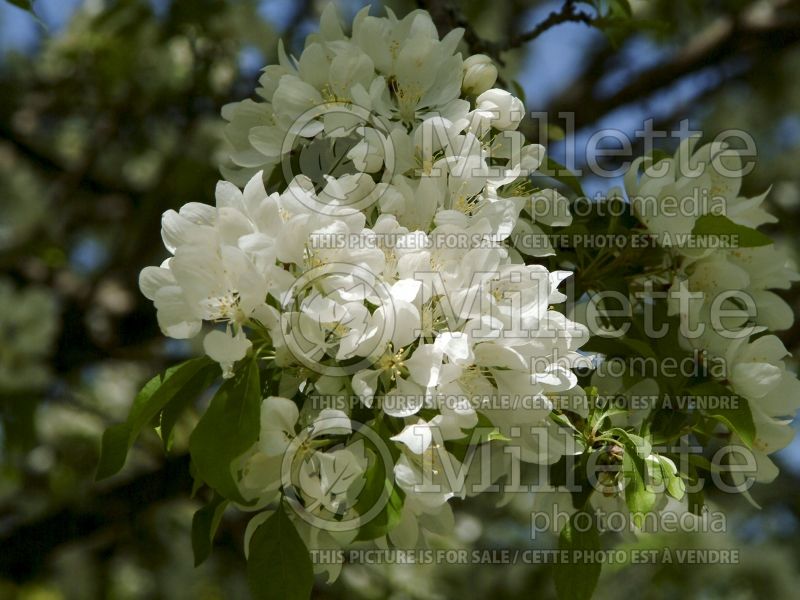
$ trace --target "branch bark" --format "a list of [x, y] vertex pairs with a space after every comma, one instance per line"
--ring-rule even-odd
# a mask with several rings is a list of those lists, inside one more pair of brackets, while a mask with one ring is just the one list
[[589, 26], [593, 25], [595, 21], [593, 16], [583, 11], [576, 10], [573, 1], [567, 0], [559, 11], [553, 11], [541, 22], [531, 30], [525, 33], [513, 36], [504, 44], [498, 48], [502, 51], [506, 51], [520, 46], [535, 39], [551, 28], [563, 23], [572, 22], [583, 23]]
[[775, 14], [769, 19], [722, 17], [700, 32], [670, 60], [643, 71], [630, 81], [608, 96], [596, 97], [593, 93], [593, 89], [579, 83], [569, 86], [568, 91], [560, 98], [554, 101], [548, 112], [552, 117], [564, 112], [574, 113], [576, 129], [592, 124], [611, 111], [633, 102], [645, 99], [657, 91], [690, 74], [737, 59], [752, 60], [760, 54], [784, 50], [800, 41], [800, 17]]
[[531, 30], [520, 34], [512, 34], [507, 40], [499, 42], [483, 39], [475, 30], [467, 19], [454, 7], [449, 2], [432, 0], [419, 0], [418, 5], [429, 12], [441, 36], [458, 27], [464, 28], [464, 40], [472, 53], [482, 53], [490, 56], [501, 65], [506, 65], [501, 55], [508, 51], [518, 48], [524, 44], [533, 40], [551, 28], [566, 22], [581, 22], [589, 25], [593, 25], [594, 19], [590, 14], [575, 9], [574, 0], [566, 0], [560, 10], [551, 12], [548, 16]]

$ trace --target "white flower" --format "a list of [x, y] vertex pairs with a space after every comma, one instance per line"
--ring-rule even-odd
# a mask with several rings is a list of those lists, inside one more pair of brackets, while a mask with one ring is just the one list
[[274, 396], [270, 396], [264, 399], [261, 405], [260, 419], [261, 429], [258, 446], [263, 453], [268, 456], [279, 456], [286, 450], [290, 442], [295, 436], [295, 430], [299, 416], [299, 412], [295, 403], [288, 399]]
[[[752, 449], [747, 448], [737, 435], [732, 435], [732, 446], [741, 446], [741, 452], [753, 454], [756, 464], [756, 473], [732, 473], [737, 484], [742, 484], [747, 477], [754, 476], [758, 482], [771, 482], [777, 475], [778, 469], [767, 456], [786, 446], [794, 435], [790, 421], [800, 407], [800, 383], [795, 374], [788, 370], [784, 359], [790, 354], [776, 335], [763, 335], [751, 340], [749, 335], [732, 340], [707, 329], [705, 334], [694, 341], [694, 347], [707, 351], [710, 356], [724, 358], [725, 382], [735, 394], [739, 394], [747, 400], [755, 427], [755, 435]], [[745, 464], [745, 457], [735, 451], [730, 456], [735, 463]]]
[[165, 335], [176, 338], [191, 338], [199, 332], [203, 320], [228, 322], [241, 324], [247, 320], [256, 307], [264, 303], [268, 286], [267, 282], [241, 250], [231, 246], [216, 248], [209, 245], [190, 245], [177, 248], [175, 257], [166, 262], [164, 267], [145, 267], [140, 276], [140, 287], [145, 296], [154, 301], [157, 311], [158, 322]]
[[453, 497], [464, 497], [466, 493], [464, 483], [458, 481], [461, 470], [461, 463], [439, 443], [434, 443], [430, 426], [421, 421], [414, 425], [407, 426], [405, 430], [393, 438], [402, 443], [405, 449], [395, 464], [394, 471], [396, 482], [407, 495], [426, 508], [437, 508]]
[[[783, 360], [789, 353], [778, 338], [773, 335], [765, 335], [751, 342], [744, 338], [728, 342], [725, 354], [729, 382], [734, 392], [744, 395], [748, 399], [757, 400], [766, 396], [780, 385], [785, 377], [792, 377], [786, 370]], [[793, 402], [796, 400], [788, 397], [784, 402]]]
[[[249, 100], [224, 107], [232, 164], [222, 171], [234, 183], [218, 183], [215, 207], [192, 202], [163, 216], [163, 240], [173, 258], [141, 272], [141, 291], [154, 302], [163, 332], [171, 337], [193, 337], [207, 321], [223, 326], [206, 335], [204, 348], [230, 378], [253, 344], [281, 393], [263, 400], [259, 440], [231, 466], [244, 496], [257, 511], [280, 498], [315, 517], [351, 517], [369, 462], [352, 442], [353, 429], [346, 412], [311, 405], [307, 398], [315, 394], [343, 399], [354, 393], [362, 402], [358, 413], [404, 420], [405, 428], [392, 438], [402, 451], [394, 466], [394, 479], [405, 494], [401, 524], [388, 536], [394, 543], [420, 544], [431, 531], [445, 532], [453, 522], [447, 500], [467, 494], [461, 465], [443, 444], [469, 438], [483, 420], [506, 436], [519, 437], [523, 460], [550, 463], [581, 448], [547, 417], [561, 396], [584, 396], [572, 371], [588, 331], [552, 308], [566, 299], [557, 287], [569, 273], [523, 263], [522, 252], [532, 257], [554, 253], [549, 243], [540, 250], [515, 246], [514, 233], [545, 234], [542, 228], [570, 225], [568, 200], [553, 189], [535, 191], [527, 177], [543, 163], [545, 150], [516, 131], [525, 112], [522, 102], [504, 90], [492, 89], [498, 71], [485, 55], [462, 58], [457, 50], [461, 29], [440, 38], [431, 16], [418, 10], [403, 18], [370, 16], [368, 7], [358, 13], [348, 37], [330, 6], [297, 59], [279, 47], [278, 63], [263, 69], [257, 103]], [[308, 548], [339, 548], [356, 537], [319, 531], [292, 516]], [[741, 205], [742, 218], [759, 219], [752, 206]], [[292, 469], [283, 464], [288, 451], [295, 454]]]
[[[299, 409], [293, 401], [280, 397], [271, 396], [264, 399], [261, 405], [261, 429], [258, 441], [241, 460], [239, 486], [245, 499], [259, 499], [256, 506], [260, 507], [272, 500], [280, 487], [289, 478], [307, 500], [308, 511], [327, 510], [338, 515], [354, 501], [360, 488], [352, 487], [364, 484], [358, 477], [366, 470], [366, 457], [362, 445], [353, 444], [345, 448], [338, 447], [325, 451], [314, 450], [311, 441], [320, 436], [333, 435], [350, 435], [353, 427], [348, 416], [340, 410], [324, 409], [318, 413], [304, 432], [298, 434]], [[292, 467], [287, 469], [287, 455]]]
[[368, 310], [363, 303], [354, 301], [339, 303], [329, 297], [316, 295], [304, 300], [299, 311], [282, 313], [282, 338], [297, 359], [303, 361], [319, 361], [328, 353], [340, 360], [352, 357], [357, 354], [362, 341], [368, 333], [370, 317]]
[[295, 437], [299, 411], [295, 403], [286, 398], [270, 396], [261, 401], [260, 420], [261, 429], [258, 442], [240, 460], [234, 472], [240, 471], [239, 488], [243, 498], [250, 500], [258, 500], [256, 507], [262, 507], [272, 501], [278, 493], [282, 482], [281, 474], [284, 455]]
[[[699, 217], [708, 214], [724, 215], [727, 203], [735, 198], [740, 185], [740, 176], [725, 174], [715, 167], [715, 161], [723, 157], [738, 158], [735, 152], [727, 150], [724, 145], [718, 143], [705, 145], [695, 152], [698, 137], [689, 137], [682, 142], [672, 158], [666, 158], [656, 162], [646, 162], [645, 156], [634, 160], [625, 176], [625, 186], [628, 197], [636, 215], [649, 230], [657, 234], [659, 244], [665, 247], [677, 247], [690, 254], [703, 254], [695, 249], [687, 248], [688, 239]], [[643, 173], [638, 173], [644, 164]]]
[[[240, 184], [261, 168], [268, 176], [285, 153], [306, 146], [323, 137], [343, 139], [350, 149], [347, 154], [352, 165], [364, 172], [377, 172], [386, 157], [372, 150], [386, 146], [386, 140], [379, 140], [391, 129], [399, 134], [400, 130], [390, 127], [383, 131], [377, 130], [362, 113], [376, 115], [382, 120], [411, 126], [431, 115], [442, 115], [454, 120], [463, 119], [469, 110], [469, 103], [459, 97], [463, 78], [462, 58], [455, 50], [463, 32], [456, 29], [439, 41], [436, 28], [426, 11], [414, 11], [400, 21], [387, 9], [388, 17], [370, 17], [368, 6], [355, 17], [351, 39], [344, 35], [332, 8], [325, 11], [326, 31], [312, 36], [299, 58], [293, 60], [279, 46], [279, 64], [266, 67], [260, 81], [259, 95], [265, 102], [244, 101], [225, 106], [223, 116], [229, 123], [224, 132], [232, 147], [231, 160], [233, 165], [222, 169], [225, 176]], [[404, 172], [406, 156], [400, 156], [396, 172]]]
[[325, 452], [314, 452], [301, 464], [298, 473], [299, 488], [304, 496], [310, 500], [304, 508], [312, 512], [321, 507], [335, 515], [341, 515], [351, 509], [365, 483], [363, 477], [368, 461], [361, 441], [347, 447]]
[[236, 335], [232, 335], [230, 331], [222, 331], [216, 330], [208, 333], [204, 339], [203, 344], [204, 349], [207, 355], [221, 365], [224, 379], [233, 377], [233, 364], [244, 357], [252, 345], [241, 329]]
[[497, 80], [498, 72], [491, 58], [482, 54], [478, 54], [468, 57], [463, 64], [464, 75], [462, 85], [462, 89], [465, 93], [476, 96], [486, 91], [492, 87]]
[[462, 80], [462, 60], [460, 55], [454, 53], [463, 33], [461, 29], [452, 30], [441, 42], [429, 14], [423, 11], [413, 11], [400, 21], [390, 12], [387, 19], [367, 16], [368, 8], [355, 17], [352, 41], [374, 59], [376, 71], [392, 82], [391, 87], [390, 111], [405, 123], [413, 123], [419, 116], [430, 113], [446, 113], [460, 105], [465, 114], [467, 103], [459, 98]]
[[427, 546], [429, 534], [448, 535], [452, 533], [455, 521], [452, 508], [446, 503], [436, 506], [427, 505], [420, 501], [414, 495], [408, 495], [404, 501], [400, 519], [396, 526], [390, 530], [387, 536], [394, 546], [403, 549], [410, 549]]
[[489, 89], [478, 96], [476, 109], [472, 112], [472, 128], [482, 134], [490, 127], [501, 131], [516, 130], [525, 115], [525, 108], [523, 103], [507, 91], [499, 89]]
[[788, 289], [793, 282], [800, 280], [800, 274], [785, 253], [773, 245], [740, 249], [730, 250], [727, 254], [730, 261], [745, 271], [748, 277], [748, 284], [744, 291], [751, 296], [757, 308], [756, 322], [773, 330], [789, 329], [794, 321], [794, 314], [790, 305], [776, 294], [768, 290], [775, 289]]

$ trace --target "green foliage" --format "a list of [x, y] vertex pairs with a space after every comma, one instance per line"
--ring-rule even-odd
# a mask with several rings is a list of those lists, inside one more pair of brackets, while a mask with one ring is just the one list
[[184, 395], [190, 395], [198, 390], [190, 383], [196, 378], [204, 379], [209, 375], [202, 373], [207, 370], [218, 370], [217, 366], [206, 356], [190, 360], [169, 369], [162, 375], [158, 375], [148, 381], [136, 397], [125, 422], [111, 426], [104, 432], [101, 447], [101, 453], [96, 476], [98, 480], [106, 478], [118, 472], [124, 465], [129, 449], [141, 432], [170, 402], [175, 401], [182, 404], [186, 402]]
[[24, 10], [31, 12], [33, 12], [33, 5], [32, 0], [7, 0], [5, 1]]
[[670, 26], [668, 22], [657, 19], [636, 18], [631, 7], [629, 0], [590, 0], [586, 2], [597, 11], [597, 15], [592, 24], [604, 33], [613, 47], [618, 49], [629, 36], [639, 31], [648, 31], [660, 33], [664, 33], [669, 30]]
[[310, 596], [313, 584], [313, 569], [308, 550], [296, 530], [280, 502], [276, 511], [262, 524], [257, 528], [250, 541], [247, 568], [247, 577], [254, 600], [307, 600]]
[[554, 571], [555, 585], [560, 600], [589, 600], [592, 596], [596, 587], [601, 571], [601, 563], [596, 560], [589, 560], [581, 553], [595, 553], [601, 550], [599, 532], [593, 515], [588, 512], [579, 511], [574, 513], [560, 533], [559, 540], [559, 551], [567, 552], [568, 562], [557, 562]]
[[717, 238], [721, 236], [727, 236], [729, 240], [734, 239], [738, 240], [738, 247], [753, 247], [769, 245], [773, 243], [770, 237], [754, 229], [741, 225], [735, 223], [727, 217], [720, 215], [705, 215], [698, 218], [692, 232], [693, 235], [699, 237]]
[[699, 398], [709, 397], [719, 399], [731, 399], [728, 403], [714, 402], [715, 407], [704, 412], [709, 417], [724, 424], [730, 431], [736, 433], [748, 447], [752, 447], [755, 436], [755, 427], [748, 401], [742, 396], [735, 395], [725, 386], [718, 382], [710, 381], [691, 387], [690, 391], [693, 395]]
[[[218, 105], [239, 96], [254, 77], [235, 73], [237, 53], [246, 42], [269, 50], [275, 37], [257, 32], [259, 20], [247, 16], [242, 4], [174, 2], [164, 20], [157, 20], [144, 2], [108, 2], [97, 18], [85, 15], [61, 38], [8, 68], [3, 83], [3, 126], [15, 134], [3, 143], [21, 156], [9, 164], [15, 171], [33, 164], [40, 189], [56, 188], [61, 227], [38, 227], [30, 241], [5, 258], [18, 279], [41, 277], [18, 257], [34, 257], [45, 265], [47, 281], [68, 280], [72, 247], [84, 233], [111, 238], [109, 273], [124, 274], [125, 292], [134, 298], [130, 318], [110, 321], [119, 338], [99, 354], [89, 334], [74, 324], [89, 322], [64, 293], [66, 327], [55, 366], [60, 382], [69, 385], [68, 403], [80, 398], [74, 374], [110, 356], [137, 356], [135, 350], [158, 332], [154, 318], [142, 319], [141, 303], [132, 273], [154, 253], [158, 214], [177, 201], [201, 197], [216, 178]], [[120, 471], [134, 439], [149, 426], [157, 422], [165, 447], [170, 448], [175, 425], [195, 400], [220, 374], [215, 364], [201, 369], [175, 392], [161, 391], [176, 374], [172, 369], [147, 384], [134, 405], [142, 415], [109, 429], [104, 436], [98, 479]], [[26, 486], [26, 477], [38, 479], [44, 493], [34, 485], [13, 497], [16, 504], [57, 504], [58, 485], [80, 490], [81, 469], [65, 469], [63, 463], [80, 454], [73, 440], [59, 448], [51, 440], [36, 440], [37, 397], [3, 398], [3, 437], [8, 449], [22, 439], [54, 454], [58, 462], [46, 478], [39, 472], [11, 474], [6, 484]], [[710, 110], [706, 98], [694, 104], [724, 126], [727, 113], [754, 120], [746, 129], [774, 131], [774, 122], [784, 109], [781, 98], [794, 98], [791, 86], [798, 65], [783, 60], [782, 50], [769, 53], [769, 61], [784, 69], [760, 69], [760, 87], [743, 72], [728, 110]], [[658, 410], [651, 423], [652, 441], [670, 439], [694, 427], [707, 429], [721, 422], [749, 444], [754, 436], [753, 421], [743, 398], [737, 410]], [[387, 509], [363, 529], [364, 540], [390, 531], [402, 506], [402, 496], [378, 463], [371, 464], [362, 498], [373, 498], [391, 489]], [[627, 1], [595, 1], [601, 17], [595, 24], [617, 45], [628, 35], [647, 28], [646, 21], [634, 19]], [[633, 277], [649, 258], [640, 254], [632, 266], [626, 257], [604, 252], [585, 283], [628, 292], [626, 280], [609, 275], [614, 271]], [[193, 518], [192, 541], [198, 563], [207, 556], [227, 501], [218, 493]], [[663, 355], [682, 352], [672, 339], [653, 344], [634, 330], [625, 340], [600, 340], [594, 348], [611, 356]], [[742, 247], [768, 244], [761, 233], [734, 224], [724, 217], [702, 217], [694, 235], [739, 235]], [[780, 157], [760, 165], [751, 188], [792, 178], [797, 152], [781, 145]], [[692, 0], [690, 20], [673, 19], [686, 35], [671, 41], [680, 46], [694, 27], [724, 15], [728, 8]], [[173, 552], [162, 568], [172, 579], [203, 586], [212, 595], [230, 574], [225, 570], [211, 583], [206, 569], [182, 576]], [[687, 14], [681, 3], [654, 2], [645, 7], [654, 14]], [[680, 476], [669, 478], [668, 467], [659, 456], [669, 495], [677, 498], [683, 493]], [[723, 384], [704, 383], [689, 390], [699, 396], [731, 393]], [[561, 590], [577, 584], [585, 564], [561, 574]], [[784, 488], [769, 501], [777, 503], [793, 497], [792, 479], [781, 479]], [[701, 457], [695, 457], [683, 479], [692, 483], [700, 478]], [[615, 411], [599, 412], [591, 421], [603, 433]], [[702, 490], [688, 495], [690, 509], [699, 513], [705, 501]], [[146, 572], [148, 583], [169, 594], [155, 568]], [[569, 173], [560, 179], [573, 193], [582, 194], [580, 182]], [[662, 574], [674, 587], [685, 589], [684, 574]], [[103, 563], [91, 564], [105, 581], [113, 579]], [[624, 570], [614, 594], [625, 595], [626, 578], [630, 580]], [[103, 137], [93, 124], [111, 122], [110, 135]], [[31, 0], [6, 0], [33, 13]], [[79, 310], [98, 312], [95, 300], [82, 302]], [[629, 470], [637, 471], [638, 450], [629, 454]], [[103, 278], [91, 279], [80, 283], [102, 290]], [[785, 223], [797, 218], [790, 208], [780, 209]], [[581, 222], [575, 225], [593, 233], [606, 230]], [[558, 415], [559, 423], [571, 428], [573, 416]], [[763, 582], [750, 574], [730, 580]], [[96, 138], [102, 151], [93, 159], [92, 142]], [[693, 586], [690, 593], [723, 595]], [[124, 565], [111, 545], [107, 556]], [[747, 56], [759, 66], [758, 47]], [[769, 148], [770, 139], [761, 136], [758, 148]], [[219, 84], [230, 70], [233, 83]], [[146, 560], [153, 549], [147, 536]], [[94, 405], [84, 412], [96, 419]], [[273, 585], [274, 579], [260, 584], [260, 589]], [[720, 582], [694, 581], [712, 587]], [[747, 3], [735, 2], [737, 13]], [[117, 592], [102, 590], [97, 598]], [[53, 150], [39, 158], [39, 149]], [[585, 494], [575, 504], [585, 506]], [[356, 507], [365, 510], [368, 500]]]
[[191, 457], [199, 478], [224, 497], [242, 504], [248, 503], [240, 494], [231, 470], [231, 463], [257, 441], [260, 430], [260, 406], [262, 401], [260, 375], [256, 360], [252, 357], [240, 367], [234, 377], [225, 381], [213, 398], [207, 410], [191, 434], [189, 445]]
[[660, 471], [660, 477], [666, 488], [666, 492], [675, 499], [680, 501], [684, 497], [686, 489], [685, 484], [680, 475], [674, 472], [671, 465], [666, 457], [658, 456]]
[[32, 15], [37, 22], [42, 26], [44, 26], [44, 24], [35, 12], [33, 4], [33, 0], [5, 0], [10, 4], [28, 12]]
[[359, 495], [354, 508], [360, 515], [365, 516], [375, 506], [382, 505], [381, 510], [373, 517], [362, 522], [356, 540], [371, 540], [385, 535], [398, 524], [401, 516], [404, 498], [403, 490], [394, 485], [393, 471], [387, 472], [387, 466], [385, 462], [387, 458], [396, 459], [398, 451], [388, 439], [392, 435], [388, 430], [384, 421], [380, 419], [372, 422], [372, 428], [384, 441], [384, 450], [391, 454], [386, 458], [372, 440], [366, 437], [358, 437], [364, 444], [369, 461], [365, 475], [365, 484]]
[[623, 472], [625, 476], [625, 501], [632, 514], [633, 521], [640, 528], [644, 521], [645, 514], [652, 510], [655, 504], [656, 496], [649, 485], [649, 474], [645, 458], [649, 455], [652, 449], [649, 443], [641, 437], [626, 433], [621, 436], [625, 451], [623, 457]]
[[192, 405], [202, 393], [210, 387], [220, 374], [218, 366], [214, 363], [203, 368], [196, 376], [189, 380], [175, 397], [166, 405], [161, 413], [160, 422], [158, 429], [166, 451], [171, 450], [173, 438], [173, 429], [180, 418]]
[[218, 494], [214, 494], [208, 504], [196, 511], [193, 517], [191, 534], [194, 557], [194, 563], [197, 567], [206, 560], [211, 553], [214, 537], [224, 512], [228, 505], [228, 501]]
[[365, 475], [365, 485], [354, 508], [360, 515], [366, 515], [372, 507], [383, 503], [382, 509], [372, 518], [364, 521], [361, 525], [356, 540], [371, 540], [385, 535], [395, 527], [401, 518], [403, 503], [403, 493], [393, 482], [392, 473], [387, 473], [381, 456], [370, 452], [371, 463]]

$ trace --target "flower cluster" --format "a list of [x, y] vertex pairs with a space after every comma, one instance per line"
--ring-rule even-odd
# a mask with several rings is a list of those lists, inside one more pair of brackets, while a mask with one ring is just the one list
[[[125, 422], [104, 437], [102, 473], [115, 473], [144, 421], [162, 411], [161, 435], [168, 441], [176, 412], [187, 403], [178, 390], [207, 387], [221, 371], [223, 383], [189, 439], [196, 479], [215, 491], [206, 512], [231, 502], [254, 515], [246, 536], [250, 557], [290, 529], [287, 546], [332, 551], [358, 541], [415, 548], [453, 527], [450, 500], [488, 491], [503, 476], [507, 492], [524, 490], [519, 462], [539, 465], [536, 507], [559, 502], [564, 481], [580, 477], [569, 491], [574, 515], [605, 509], [630, 512], [634, 531], [645, 529], [644, 515], [700, 512], [702, 502], [686, 487], [702, 479], [697, 470], [718, 471], [702, 456], [685, 465], [671, 446], [687, 438], [709, 449], [716, 440], [750, 451], [755, 463], [730, 475], [741, 484], [747, 476], [769, 482], [777, 472], [768, 455], [787, 444], [793, 434], [788, 422], [800, 405], [800, 385], [785, 363], [788, 352], [772, 331], [789, 328], [792, 309], [772, 290], [786, 288], [800, 276], [758, 227], [774, 220], [757, 198], [741, 197], [742, 156], [723, 144], [684, 140], [673, 157], [644, 157], [633, 162], [620, 189], [582, 215], [558, 189], [537, 187], [532, 177], [546, 161], [544, 147], [528, 143], [520, 130], [524, 105], [509, 92], [494, 87], [498, 70], [483, 54], [461, 58], [459, 29], [441, 39], [427, 12], [377, 17], [362, 9], [347, 36], [329, 5], [298, 59], [279, 51], [279, 64], [264, 68], [258, 99], [225, 106], [226, 134], [233, 149], [213, 206], [193, 201], [162, 216], [162, 238], [171, 256], [160, 266], [144, 268], [140, 288], [154, 303], [163, 334], [180, 340], [201, 335], [207, 357], [186, 362], [150, 383]], [[552, 247], [553, 227], [581, 239], [594, 234], [653, 244], [594, 249]], [[628, 302], [628, 310], [614, 311], [596, 299], [609, 292]], [[334, 578], [341, 565], [328, 559], [315, 567]], [[709, 396], [731, 398], [722, 408], [696, 404]], [[653, 314], [665, 321], [667, 336], [650, 331]], [[562, 286], [575, 270], [576, 297], [568, 298]], [[691, 371], [675, 374], [667, 366], [688, 359]], [[621, 214], [604, 220], [601, 207], [623, 206]], [[694, 404], [670, 405], [670, 397], [685, 394]], [[612, 325], [625, 317], [633, 321], [618, 335]], [[630, 368], [636, 360], [655, 367], [652, 372]]]
[[[679, 345], [708, 364], [717, 364], [719, 368], [708, 368], [710, 380], [721, 384], [713, 390], [734, 395], [747, 402], [754, 428], [752, 439], [745, 443], [734, 427], [730, 443], [747, 447], [755, 459], [756, 471], [747, 474], [760, 482], [771, 482], [779, 471], [767, 456], [786, 446], [794, 436], [790, 423], [800, 405], [800, 383], [783, 361], [790, 355], [778, 337], [768, 331], [789, 329], [794, 319], [792, 308], [772, 290], [789, 288], [800, 276], [787, 256], [755, 228], [777, 220], [761, 206], [768, 193], [752, 198], [741, 197], [742, 153], [717, 142], [696, 148], [697, 137], [686, 138], [674, 156], [650, 162], [642, 172], [643, 157], [634, 162], [625, 179], [627, 196], [637, 217], [668, 251], [663, 255], [663, 267], [637, 278], [637, 284], [646, 290], [645, 301], [657, 301], [653, 290], [663, 290], [660, 297], [667, 301], [667, 314], [678, 318]], [[697, 227], [704, 218], [706, 224], [717, 222], [723, 234], [707, 235], [711, 227]], [[676, 206], [688, 198], [679, 214], [667, 214], [668, 199]], [[731, 476], [741, 484], [746, 476], [735, 472]], [[707, 242], [724, 237], [722, 245]], [[732, 453], [732, 460], [742, 462], [742, 457]]]
[[[189, 338], [199, 334], [205, 321], [219, 326], [205, 334], [203, 346], [229, 379], [249, 352], [277, 371], [279, 394], [263, 400], [260, 437], [236, 467], [243, 497], [261, 509], [292, 488], [306, 513], [352, 514], [368, 463], [364, 450], [353, 451], [352, 412], [371, 423], [387, 418], [394, 480], [404, 498], [400, 526], [389, 532], [391, 538], [416, 545], [420, 528], [450, 522], [448, 499], [466, 495], [466, 487], [448, 481], [461, 464], [443, 443], [468, 439], [481, 421], [502, 436], [537, 425], [550, 432], [551, 395], [581, 392], [571, 368], [589, 332], [552, 308], [566, 298], [557, 288], [570, 273], [523, 262], [523, 254], [552, 255], [552, 248], [522, 249], [507, 244], [512, 232], [543, 233], [542, 227], [569, 225], [568, 200], [554, 189], [533, 189], [528, 178], [545, 157], [542, 146], [528, 144], [517, 129], [523, 116], [523, 103], [506, 91], [492, 88], [497, 72], [485, 56], [463, 59], [456, 50], [462, 31], [454, 31], [440, 41], [428, 14], [417, 10], [403, 19], [370, 17], [365, 9], [356, 17], [351, 38], [345, 37], [331, 9], [324, 13], [320, 34], [311, 36], [299, 60], [282, 55], [280, 65], [265, 68], [259, 93], [266, 102], [245, 101], [226, 109], [235, 162], [241, 167], [233, 178], [248, 177], [243, 190], [224, 180], [217, 185], [215, 207], [194, 202], [164, 214], [161, 234], [172, 256], [159, 267], [144, 268], [139, 283], [144, 294], [154, 302], [162, 332], [173, 338]], [[520, 438], [523, 460], [554, 463], [563, 447], [527, 433]], [[345, 144], [335, 152], [335, 168], [317, 154], [323, 173], [303, 172], [303, 153], [317, 144]], [[333, 419], [322, 440], [299, 442], [293, 450], [302, 465], [281, 479], [285, 454], [300, 431], [315, 430]], [[308, 545], [351, 541], [358, 532], [312, 534], [305, 528]], [[502, 405], [507, 399], [528, 398], [515, 409]], [[295, 156], [301, 172], [282, 178], [293, 171]], [[432, 473], [434, 486], [420, 486]]]
[[[790, 423], [800, 405], [800, 381], [787, 367], [788, 351], [772, 331], [790, 328], [794, 311], [772, 290], [788, 288], [800, 276], [786, 256], [757, 227], [776, 220], [762, 206], [766, 193], [751, 199], [741, 196], [742, 162], [740, 152], [715, 142], [696, 149], [697, 137], [684, 140], [673, 156], [638, 158], [625, 175], [625, 190], [612, 190], [610, 198], [623, 199], [630, 212], [629, 236], [653, 238], [650, 254], [640, 252], [633, 262], [625, 249], [605, 257], [622, 281], [611, 293], [628, 301], [623, 312], [632, 319], [633, 331], [602, 327], [601, 322], [621, 314], [603, 305], [604, 282], [588, 284], [588, 293], [577, 302], [571, 315], [597, 336], [587, 347], [601, 350], [605, 356], [586, 383], [588, 403], [571, 407], [577, 427], [598, 449], [594, 461], [602, 466], [584, 509], [607, 515], [614, 513], [630, 515], [634, 531], [647, 527], [643, 515], [699, 513], [686, 491], [689, 484], [700, 490], [698, 468], [714, 474], [728, 473], [734, 490], [749, 497], [748, 489], [753, 482], [769, 483], [779, 474], [769, 455], [788, 445], [794, 434]], [[706, 450], [725, 462], [721, 465], [690, 455]], [[544, 486], [552, 503], [559, 500], [556, 488]], [[541, 510], [549, 501], [540, 496], [535, 503]], [[650, 482], [637, 485], [637, 470]], [[685, 453], [677, 452], [681, 440], [687, 443]], [[683, 367], [670, 370], [671, 361]]]

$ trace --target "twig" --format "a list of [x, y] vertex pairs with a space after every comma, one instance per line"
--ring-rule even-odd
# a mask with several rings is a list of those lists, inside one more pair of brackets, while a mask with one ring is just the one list
[[501, 55], [534, 39], [549, 29], [560, 24], [568, 22], [581, 22], [591, 26], [594, 22], [594, 18], [586, 12], [575, 10], [575, 0], [566, 0], [560, 10], [552, 12], [540, 23], [530, 31], [512, 36], [504, 42], [497, 42], [483, 39], [475, 30], [467, 19], [454, 7], [448, 2], [429, 0], [418, 0], [418, 5], [429, 12], [441, 35], [457, 27], [464, 28], [464, 40], [472, 53], [483, 53], [489, 55], [502, 66], [506, 64]]
[[630, 81], [608, 96], [591, 98], [592, 90], [578, 82], [567, 87], [568, 91], [563, 97], [556, 101], [548, 112], [553, 115], [565, 112], [575, 114], [575, 127], [579, 128], [595, 122], [606, 114], [622, 106], [648, 97], [660, 89], [692, 73], [739, 58], [757, 57], [761, 52], [784, 51], [800, 41], [800, 24], [796, 16], [775, 16], [771, 19], [756, 22], [744, 19], [738, 21], [731, 17], [723, 17], [702, 30], [672, 58], [638, 74]]
[[513, 36], [503, 45], [497, 47], [502, 52], [515, 48], [533, 40], [551, 28], [567, 22], [577, 22], [592, 26], [596, 19], [591, 15], [583, 11], [576, 10], [574, 4], [574, 0], [567, 0], [559, 11], [553, 11], [542, 21], [531, 30], [525, 33]]

